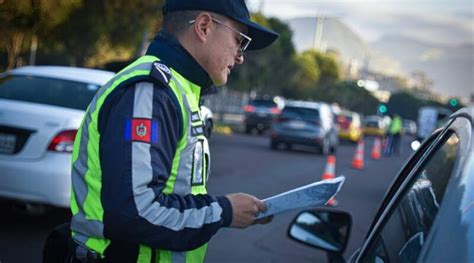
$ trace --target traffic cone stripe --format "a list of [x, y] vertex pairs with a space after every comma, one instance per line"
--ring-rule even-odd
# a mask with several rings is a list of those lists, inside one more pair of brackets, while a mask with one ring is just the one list
[[364, 141], [361, 139], [358, 144], [357, 147], [356, 152], [353, 159], [352, 164], [353, 168], [358, 169], [363, 169], [364, 165]]
[[374, 143], [372, 150], [371, 157], [371, 158], [376, 160], [381, 158], [381, 145], [380, 138], [378, 137], [376, 137]]
[[[336, 170], [335, 172], [336, 166], [335, 168], [336, 162], [336, 157], [333, 155], [331, 155], [327, 158], [325, 170], [321, 178], [323, 180], [332, 179], [336, 177]], [[333, 196], [326, 204], [326, 205], [333, 206], [337, 205], [337, 202]]]
[[327, 160], [325, 170], [321, 178], [324, 180], [329, 179], [335, 178], [335, 168], [336, 158], [334, 155], [330, 155]]

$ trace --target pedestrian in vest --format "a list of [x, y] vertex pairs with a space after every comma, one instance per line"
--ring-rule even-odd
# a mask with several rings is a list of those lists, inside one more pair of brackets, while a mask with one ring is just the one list
[[388, 131], [389, 135], [389, 142], [388, 155], [394, 154], [398, 156], [400, 153], [400, 143], [402, 128], [403, 126], [401, 117], [397, 114], [393, 114], [392, 119], [390, 123]]
[[207, 139], [203, 134], [203, 123], [200, 113], [200, 97], [213, 86], [223, 86], [234, 66], [244, 63], [244, 50], [249, 49], [261, 49], [271, 44], [278, 37], [276, 33], [250, 21], [249, 14], [244, 0], [168, 0], [163, 7], [163, 28], [150, 45], [146, 54], [121, 71], [99, 91], [91, 103], [75, 140], [72, 164], [72, 177], [73, 191], [71, 199], [72, 218], [71, 231], [75, 243], [74, 254], [77, 262], [204, 262], [208, 240], [222, 227], [245, 228], [256, 223], [268, 223], [271, 219], [256, 220], [256, 216], [267, 208], [262, 201], [251, 195], [240, 193], [218, 196], [209, 195], [206, 190], [211, 161]]

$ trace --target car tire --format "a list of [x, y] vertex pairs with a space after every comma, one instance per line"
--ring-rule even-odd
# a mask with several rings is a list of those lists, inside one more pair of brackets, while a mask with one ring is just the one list
[[245, 128], [245, 133], [247, 134], [251, 134], [252, 132], [252, 128], [250, 126], [246, 125]]
[[273, 140], [272, 139], [270, 143], [270, 147], [272, 150], [276, 150], [278, 149], [278, 145], [279, 143], [277, 141]]
[[213, 121], [209, 119], [206, 122], [205, 130], [205, 134], [204, 134], [207, 139], [210, 139], [211, 136], [213, 131]]

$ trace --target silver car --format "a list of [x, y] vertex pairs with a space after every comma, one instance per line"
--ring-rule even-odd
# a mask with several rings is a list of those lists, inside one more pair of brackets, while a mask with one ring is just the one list
[[280, 144], [284, 144], [290, 149], [294, 144], [314, 146], [319, 150], [319, 152], [325, 155], [335, 151], [339, 142], [337, 125], [334, 122], [334, 118], [330, 106], [324, 103], [319, 102], [289, 101], [285, 106], [280, 115], [274, 121], [272, 126], [270, 148], [277, 149]]
[[73, 143], [75, 136], [87, 107], [98, 89], [108, 81], [115, 73], [105, 71], [70, 67], [30, 66], [12, 70], [0, 75], [0, 198], [17, 200], [23, 203], [44, 204], [59, 207], [69, 207], [70, 189], [70, 171]]

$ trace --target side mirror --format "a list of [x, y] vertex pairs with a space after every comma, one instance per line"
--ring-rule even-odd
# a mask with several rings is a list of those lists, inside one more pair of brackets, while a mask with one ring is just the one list
[[327, 252], [341, 254], [343, 253], [347, 245], [352, 223], [352, 219], [349, 213], [341, 211], [326, 209], [317, 209], [313, 210], [307, 210], [300, 213], [292, 222], [288, 230], [288, 236], [292, 239], [304, 244], [327, 251]]

